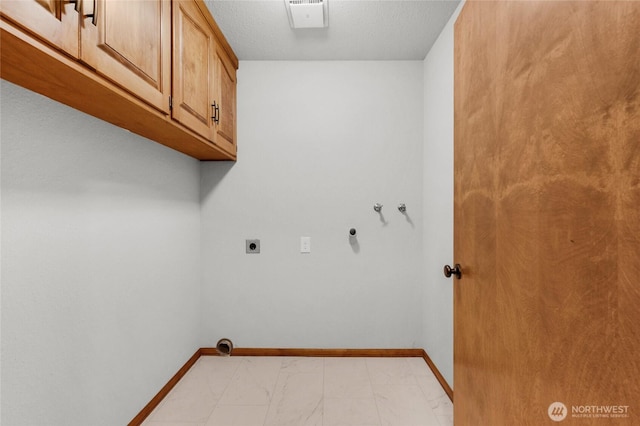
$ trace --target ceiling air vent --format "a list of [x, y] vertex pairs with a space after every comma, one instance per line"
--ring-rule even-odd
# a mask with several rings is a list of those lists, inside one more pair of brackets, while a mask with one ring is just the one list
[[285, 0], [285, 3], [289, 20], [290, 26], [295, 29], [302, 28], [319, 28], [328, 27], [328, 0]]

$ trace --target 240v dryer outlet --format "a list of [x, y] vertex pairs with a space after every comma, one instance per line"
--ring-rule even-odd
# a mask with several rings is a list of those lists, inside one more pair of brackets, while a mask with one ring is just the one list
[[260, 252], [260, 240], [258, 239], [247, 239], [246, 242], [246, 253], [249, 254], [259, 254]]

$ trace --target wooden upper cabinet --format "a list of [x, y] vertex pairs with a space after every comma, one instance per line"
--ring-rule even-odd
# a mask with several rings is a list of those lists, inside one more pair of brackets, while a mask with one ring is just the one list
[[216, 97], [216, 101], [219, 106], [217, 113], [216, 138], [216, 143], [224, 149], [232, 153], [236, 153], [236, 70], [224, 52], [218, 51], [217, 59], [218, 83]]
[[236, 66], [230, 57], [223, 48], [216, 35], [217, 27], [207, 19], [208, 12], [201, 10], [202, 4], [192, 0], [178, 0], [173, 3], [173, 100], [172, 117], [176, 120], [221, 148], [235, 156], [236, 149]]
[[80, 18], [79, 8], [81, 3], [72, 3], [60, 0], [1, 0], [0, 5], [0, 14], [5, 18], [9, 19], [37, 37], [56, 48], [63, 51], [76, 59], [79, 53], [79, 46], [78, 29]]
[[201, 10], [193, 0], [174, 1], [173, 8], [173, 72], [172, 117], [177, 121], [211, 142], [214, 138], [214, 128], [215, 106], [213, 102], [215, 91], [214, 79], [215, 69], [214, 53], [215, 49], [215, 38]]
[[184, 153], [203, 160], [236, 160], [236, 71], [239, 61], [202, 0], [51, 0], [0, 0], [1, 77]]
[[83, 13], [80, 37], [80, 59], [101, 74], [156, 108], [168, 114], [169, 110], [171, 51], [171, 2], [167, 0], [150, 1], [146, 0], [83, 0], [82, 5]]

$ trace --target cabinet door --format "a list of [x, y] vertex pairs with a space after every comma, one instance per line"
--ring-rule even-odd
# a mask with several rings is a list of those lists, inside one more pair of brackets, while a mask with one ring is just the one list
[[169, 113], [171, 36], [170, 30], [171, 20], [171, 2], [167, 0], [83, 0], [83, 19], [81, 33], [81, 50], [80, 59], [99, 73], [161, 111]]
[[76, 58], [78, 57], [79, 45], [78, 37], [79, 25], [79, 14], [75, 9], [79, 4], [61, 0], [1, 0], [0, 5], [0, 15], [12, 21], [46, 42]]
[[173, 18], [173, 104], [172, 115], [174, 119], [209, 140], [213, 141], [214, 135], [214, 127], [213, 117], [215, 113], [213, 105], [215, 74], [215, 63], [214, 59], [215, 45], [214, 37], [208, 23], [194, 0], [174, 1]]
[[218, 117], [219, 121], [216, 127], [216, 138], [215, 143], [232, 154], [236, 152], [236, 73], [235, 69], [228, 61], [225, 54], [219, 52], [217, 57], [218, 67], [218, 83], [216, 101], [219, 105]]

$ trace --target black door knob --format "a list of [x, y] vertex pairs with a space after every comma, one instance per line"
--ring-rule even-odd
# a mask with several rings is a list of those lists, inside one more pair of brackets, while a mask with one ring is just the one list
[[459, 264], [455, 264], [455, 265], [452, 269], [449, 265], [445, 265], [443, 271], [444, 269], [444, 273], [445, 277], [449, 278], [453, 275], [455, 275], [457, 279], [460, 279], [462, 274], [462, 270]]

